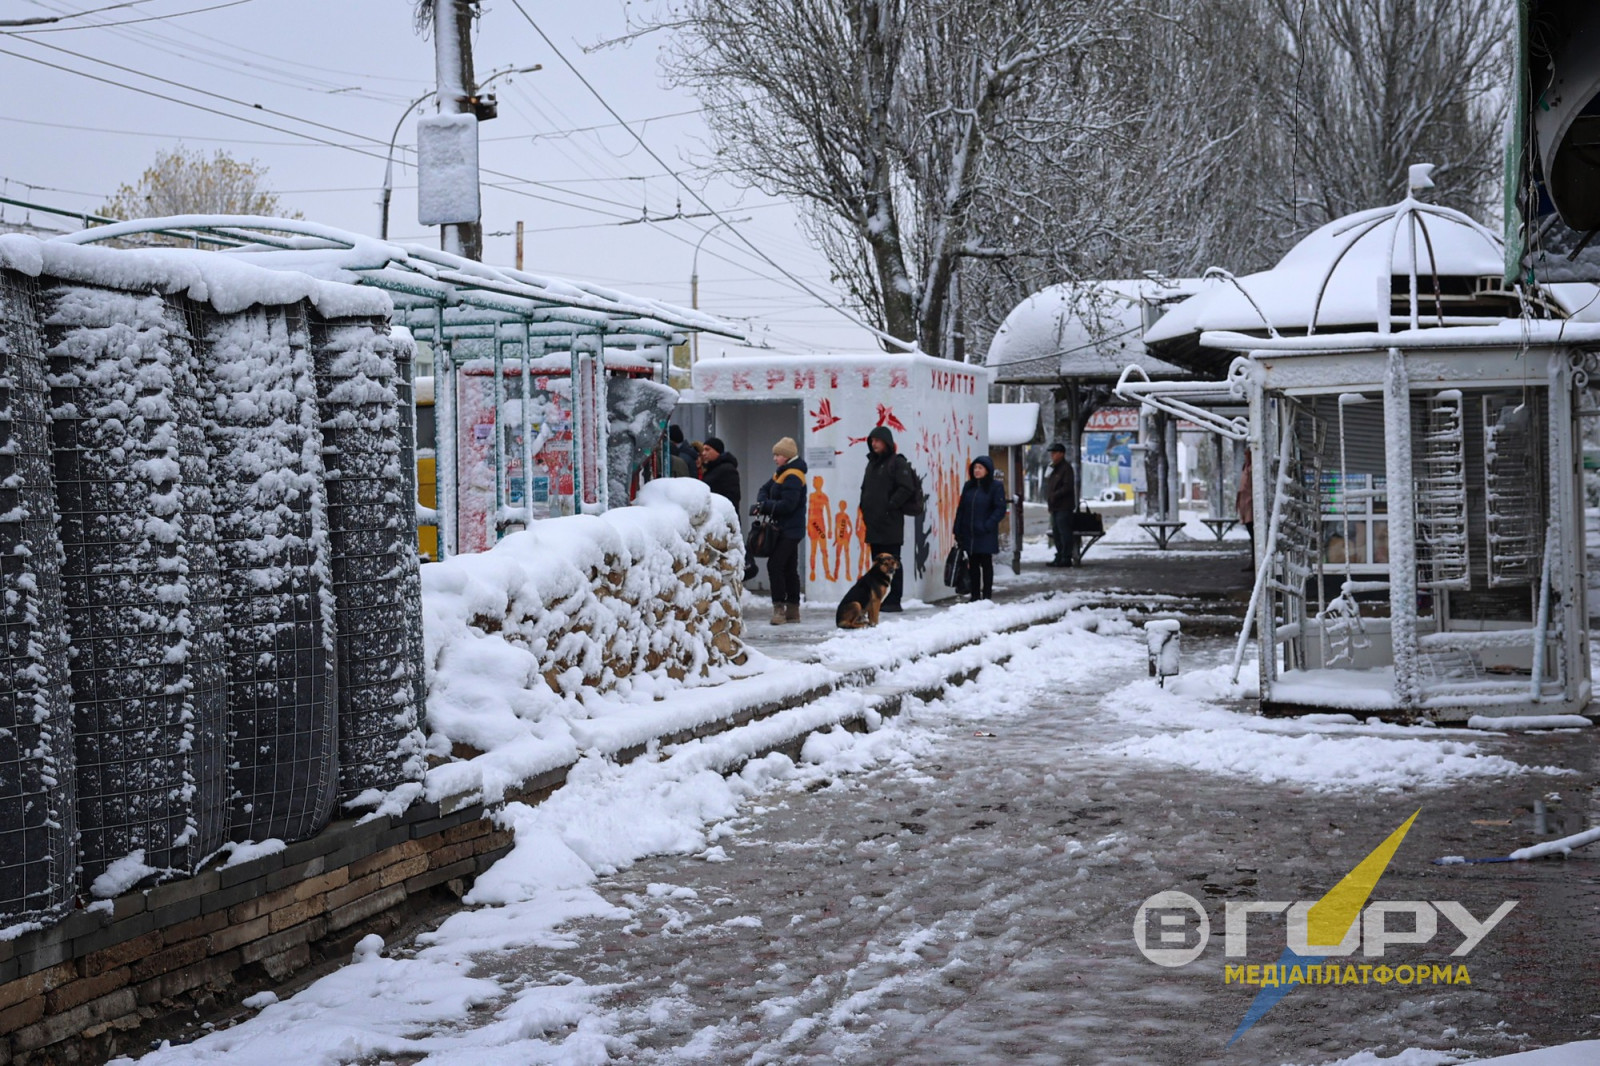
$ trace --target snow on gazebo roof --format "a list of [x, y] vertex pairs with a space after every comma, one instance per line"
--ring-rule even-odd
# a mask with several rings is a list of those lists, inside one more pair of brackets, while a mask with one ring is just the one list
[[993, 337], [986, 361], [1000, 383], [1054, 384], [1064, 379], [1114, 382], [1129, 363], [1137, 363], [1154, 376], [1177, 376], [1184, 372], [1148, 353], [1142, 338], [1150, 317], [1168, 304], [1199, 291], [1199, 282], [1192, 280], [1144, 279], [1066, 283], [1048, 287], [1025, 298], [1006, 318]]
[[[1519, 297], [1501, 285], [1504, 248], [1498, 236], [1463, 213], [1408, 197], [1397, 204], [1350, 215], [1324, 225], [1303, 239], [1269, 270], [1237, 278], [1221, 270], [1209, 271], [1204, 289], [1169, 312], [1145, 334], [1146, 344], [1166, 358], [1202, 373], [1226, 366], [1231, 354], [1210, 350], [1203, 337], [1223, 333], [1312, 334], [1378, 327], [1416, 328], [1489, 325], [1520, 313]], [[1413, 171], [1414, 190], [1431, 186], [1426, 174]], [[1551, 299], [1551, 309], [1564, 315], [1568, 300]]]
[[[190, 262], [239, 263], [281, 274], [375, 288], [387, 293], [400, 323], [430, 335], [442, 329], [446, 337], [495, 337], [503, 327], [514, 330], [509, 339], [565, 350], [582, 338], [605, 347], [652, 347], [680, 342], [684, 333], [703, 332], [740, 337], [735, 327], [702, 312], [587, 284], [492, 266], [422, 246], [384, 241], [301, 220], [252, 216], [186, 215], [105, 225], [52, 239], [50, 246], [82, 246], [153, 233], [184, 237], [218, 248], [218, 252], [187, 251]], [[95, 249], [101, 257], [169, 256], [182, 249]]]

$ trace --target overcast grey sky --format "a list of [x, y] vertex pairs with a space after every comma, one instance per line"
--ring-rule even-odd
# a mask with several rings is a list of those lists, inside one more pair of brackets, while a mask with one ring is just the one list
[[[218, 148], [265, 165], [286, 206], [326, 224], [375, 235], [387, 140], [406, 105], [433, 85], [432, 43], [414, 34], [409, 0], [145, 0], [127, 7], [25, 32], [0, 30], [0, 69], [0, 183], [10, 196], [93, 212], [123, 181], [134, 181], [158, 151], [179, 143], [208, 152]], [[516, 220], [526, 224], [526, 267], [531, 271], [586, 280], [687, 304], [693, 249], [715, 218], [619, 226], [630, 219], [676, 213], [680, 189], [550, 51], [510, 0], [485, 0], [474, 51], [479, 76], [504, 67], [543, 64], [543, 70], [497, 81], [501, 115], [481, 128], [481, 166], [510, 177], [484, 175], [485, 259], [510, 265]], [[624, 32], [627, 8], [620, 0], [521, 2], [572, 63], [670, 166], [687, 171], [707, 153], [708, 133], [692, 96], [666, 88], [654, 41], [585, 53], [582, 48]], [[785, 349], [870, 350], [871, 340], [730, 238], [726, 227], [705, 239], [699, 258], [702, 308], [753, 324], [753, 337]], [[825, 261], [804, 239], [791, 206], [725, 180], [713, 180], [702, 193], [726, 217], [751, 219], [738, 227], [769, 256], [834, 300]], [[389, 233], [437, 246], [437, 232], [416, 223], [415, 170], [398, 166]], [[0, 21], [105, 7], [115, 0], [0, 0]], [[404, 147], [414, 142], [414, 120], [407, 120], [398, 140]], [[221, 115], [135, 91], [132, 87], [213, 109]], [[703, 210], [684, 194], [683, 214]]]

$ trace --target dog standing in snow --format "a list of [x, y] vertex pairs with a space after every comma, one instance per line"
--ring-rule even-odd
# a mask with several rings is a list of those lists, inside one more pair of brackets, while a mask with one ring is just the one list
[[852, 585], [836, 611], [836, 623], [839, 628], [852, 629], [878, 625], [883, 600], [887, 594], [899, 564], [892, 554], [880, 553], [874, 557], [872, 565], [864, 575]]

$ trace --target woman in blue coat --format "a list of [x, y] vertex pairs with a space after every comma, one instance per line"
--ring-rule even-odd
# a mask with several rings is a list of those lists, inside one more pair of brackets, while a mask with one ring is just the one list
[[998, 527], [1008, 511], [1005, 493], [993, 476], [994, 464], [988, 455], [982, 455], [973, 460], [969, 467], [969, 478], [962, 490], [955, 518], [953, 531], [956, 543], [970, 555], [971, 599], [992, 599], [993, 585], [993, 558], [999, 549]]

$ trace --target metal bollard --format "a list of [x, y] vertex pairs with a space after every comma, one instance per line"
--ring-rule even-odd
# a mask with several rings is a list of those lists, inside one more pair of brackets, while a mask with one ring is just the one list
[[1176, 676], [1180, 671], [1180, 623], [1175, 619], [1146, 621], [1144, 628], [1146, 634], [1149, 676], [1157, 677], [1163, 688], [1167, 676]]

